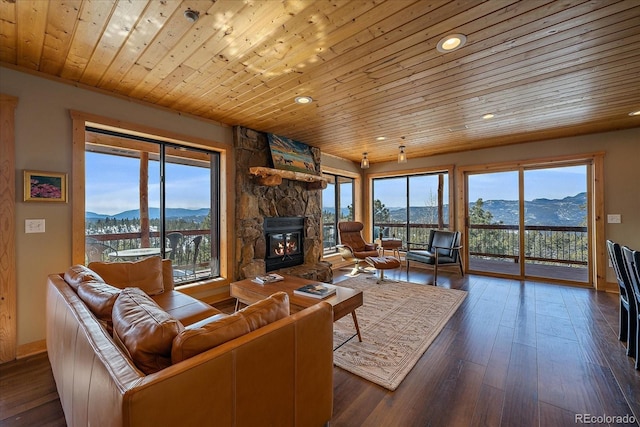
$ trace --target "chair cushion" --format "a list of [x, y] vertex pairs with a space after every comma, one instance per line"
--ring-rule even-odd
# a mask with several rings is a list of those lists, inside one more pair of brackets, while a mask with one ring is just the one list
[[69, 267], [64, 274], [64, 280], [77, 292], [79, 284], [84, 282], [91, 281], [95, 281], [104, 282], [104, 279], [97, 273], [90, 269], [86, 266], [80, 264]]
[[113, 323], [114, 339], [122, 343], [126, 349], [135, 365], [146, 374], [154, 373], [171, 365], [171, 351], [174, 338], [184, 329], [182, 324], [159, 307], [145, 292], [138, 288], [124, 288], [115, 302], [113, 309]]
[[374, 268], [382, 270], [387, 269], [392, 269], [400, 267], [400, 262], [397, 258], [388, 256], [382, 256], [378, 257], [367, 257], [365, 261], [374, 267]]
[[361, 259], [365, 259], [368, 257], [377, 257], [379, 254], [377, 250], [368, 250], [364, 251], [354, 251], [353, 253], [355, 257]]
[[174, 340], [171, 355], [172, 362], [176, 363], [203, 352], [285, 317], [289, 315], [289, 302], [288, 295], [283, 292], [278, 292], [263, 300], [257, 302], [231, 315], [219, 314], [186, 327]]
[[[435, 264], [435, 253], [430, 251], [424, 250], [411, 250], [405, 253], [405, 259], [408, 261], [416, 261], [428, 264]], [[451, 263], [455, 263], [457, 261], [452, 257], [439, 254], [438, 258], [439, 264]]]
[[96, 272], [103, 278], [106, 283], [119, 288], [133, 287], [137, 287], [143, 290], [149, 295], [157, 295], [164, 292], [163, 273], [163, 266], [162, 259], [158, 256], [154, 256], [131, 262], [92, 262], [87, 266]]

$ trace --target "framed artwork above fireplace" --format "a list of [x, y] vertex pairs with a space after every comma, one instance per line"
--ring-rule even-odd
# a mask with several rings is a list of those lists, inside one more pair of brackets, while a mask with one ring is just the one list
[[284, 137], [273, 134], [268, 134], [268, 138], [272, 161], [275, 169], [287, 170], [311, 174], [320, 175], [314, 160], [313, 154], [309, 146], [300, 142]]

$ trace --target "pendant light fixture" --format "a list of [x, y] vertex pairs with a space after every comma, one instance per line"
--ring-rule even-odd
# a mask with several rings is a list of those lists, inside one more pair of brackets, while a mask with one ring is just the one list
[[407, 161], [407, 157], [405, 151], [405, 147], [404, 145], [400, 145], [399, 148], [398, 158], [398, 162], [399, 164], [406, 163]]
[[367, 157], [367, 152], [364, 152], [363, 155], [361, 162], [361, 168], [364, 169], [368, 169], [369, 167], [369, 161]]

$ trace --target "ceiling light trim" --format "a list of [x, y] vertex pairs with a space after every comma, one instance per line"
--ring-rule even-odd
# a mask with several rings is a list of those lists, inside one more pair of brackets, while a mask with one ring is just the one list
[[454, 34], [450, 34], [444, 37], [438, 42], [436, 47], [439, 52], [444, 53], [452, 52], [459, 49], [465, 45], [468, 38], [462, 34], [456, 33]]

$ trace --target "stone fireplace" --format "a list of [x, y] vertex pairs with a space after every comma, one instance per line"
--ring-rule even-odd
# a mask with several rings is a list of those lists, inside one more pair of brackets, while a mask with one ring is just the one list
[[[251, 167], [272, 167], [267, 134], [242, 127], [233, 127], [236, 167], [236, 206], [235, 225], [236, 255], [235, 278], [251, 278], [269, 271], [276, 271], [282, 274], [289, 274], [320, 281], [332, 282], [331, 264], [321, 260], [323, 254], [321, 217], [322, 190], [309, 186], [307, 182], [284, 178], [279, 185], [267, 185], [248, 172]], [[284, 234], [289, 233], [290, 221], [295, 218], [299, 224], [296, 244], [300, 251], [296, 255], [295, 265], [284, 255], [286, 265], [273, 266], [273, 261], [279, 257], [272, 257], [273, 245], [277, 245], [283, 236], [278, 237], [275, 241], [268, 240], [266, 232], [272, 224], [286, 224]], [[316, 169], [320, 171], [320, 150], [312, 148]]]

